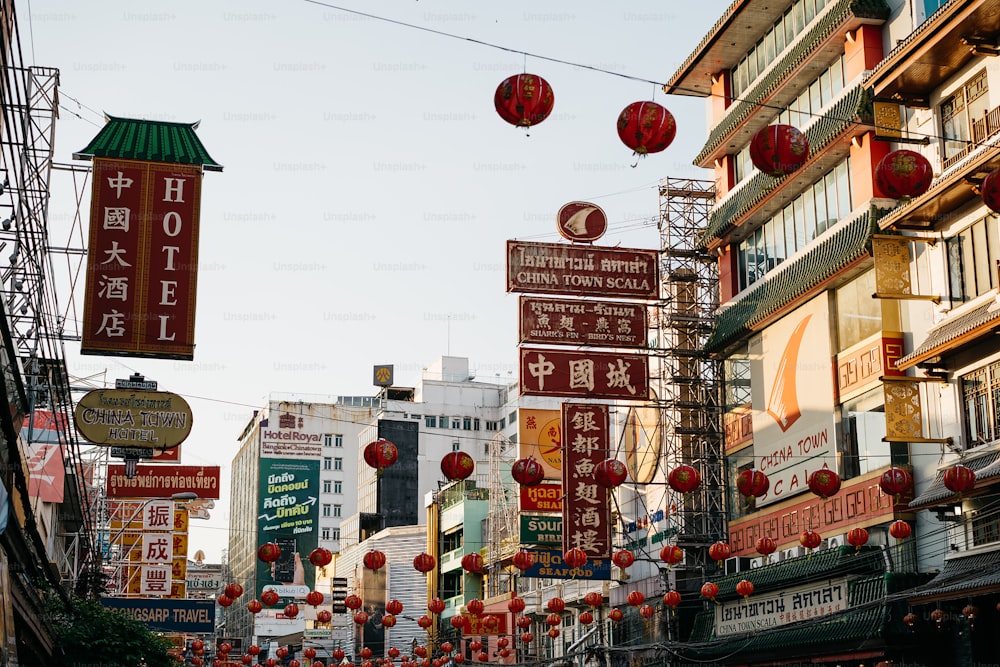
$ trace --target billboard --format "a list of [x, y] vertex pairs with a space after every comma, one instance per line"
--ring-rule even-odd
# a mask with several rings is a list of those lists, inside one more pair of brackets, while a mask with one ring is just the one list
[[74, 411], [74, 421], [78, 431], [86, 439], [94, 444], [124, 448], [169, 449], [180, 445], [190, 433], [193, 423], [192, 409], [181, 396], [167, 392], [121, 389], [102, 389], [90, 391], [81, 398]]
[[287, 412], [280, 415], [277, 420], [278, 428], [271, 427], [269, 419], [267, 426], [262, 423], [261, 436], [261, 457], [292, 459], [319, 459], [322, 455], [322, 435], [318, 432], [312, 432], [304, 428], [305, 420], [303, 416], [297, 416]]
[[609, 558], [612, 553], [610, 502], [609, 488], [595, 482], [594, 471], [597, 465], [611, 456], [609, 409], [607, 405], [575, 403], [562, 403], [562, 421], [565, 440], [563, 448], [563, 528], [562, 541], [564, 553], [572, 549], [581, 549], [591, 559]]
[[308, 554], [318, 546], [319, 496], [320, 461], [316, 460], [261, 458], [260, 463], [257, 526], [258, 546], [266, 542], [277, 543], [282, 555], [273, 563], [257, 562], [257, 590], [255, 596], [259, 597], [265, 586], [273, 586], [282, 597], [302, 597], [314, 587], [315, 567], [308, 560]]
[[194, 634], [210, 634], [214, 632], [215, 622], [215, 608], [216, 604], [214, 600], [178, 600], [172, 599], [103, 597], [100, 601], [105, 607], [125, 612], [154, 631]]
[[190, 492], [196, 493], [199, 498], [220, 499], [220, 466], [176, 466], [138, 465], [136, 475], [131, 478], [126, 477], [124, 464], [108, 464], [106, 493], [108, 497], [123, 498], [167, 498], [176, 493]]
[[520, 393], [527, 395], [572, 396], [593, 398], [646, 400], [649, 396], [649, 370], [647, 357], [641, 354], [600, 352], [575, 350], [568, 351], [521, 347], [520, 351]]
[[525, 511], [562, 512], [562, 499], [563, 495], [561, 483], [542, 483], [534, 486], [520, 486], [520, 510]]
[[81, 353], [193, 360], [198, 253], [200, 195], [202, 168], [197, 166], [94, 157], [93, 179]]
[[518, 408], [518, 442], [520, 458], [533, 458], [542, 464], [545, 479], [561, 480], [561, 416], [559, 410], [547, 410]]
[[527, 242], [507, 240], [507, 292], [559, 294], [652, 300], [658, 297], [658, 258], [656, 250], [620, 248], [599, 248], [594, 246]]
[[561, 516], [524, 515], [520, 516], [520, 544], [549, 545], [562, 545], [563, 521]]
[[646, 305], [638, 303], [588, 300], [554, 299], [522, 295], [519, 300], [519, 342], [526, 343], [561, 345], [585, 345], [603, 347], [642, 348], [647, 346], [647, 320]]
[[571, 568], [562, 561], [562, 552], [557, 549], [528, 549], [527, 551], [532, 555], [533, 561], [531, 568], [522, 572], [521, 576], [532, 578], [585, 579], [600, 580], [611, 580], [611, 559], [590, 560], [585, 566], [578, 568]]

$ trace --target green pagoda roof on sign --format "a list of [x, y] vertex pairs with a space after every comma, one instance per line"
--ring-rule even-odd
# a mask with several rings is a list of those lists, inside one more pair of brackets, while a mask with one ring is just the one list
[[107, 115], [107, 122], [94, 139], [83, 149], [73, 154], [75, 159], [90, 159], [94, 157], [148, 161], [177, 164], [200, 165], [207, 171], [222, 171], [223, 167], [211, 157], [195, 133], [198, 123], [180, 123], [120, 118]]

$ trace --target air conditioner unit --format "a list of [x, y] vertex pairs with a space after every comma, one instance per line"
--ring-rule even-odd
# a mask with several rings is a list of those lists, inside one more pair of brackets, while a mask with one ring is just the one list
[[786, 549], [781, 551], [781, 560], [786, 560], [799, 557], [805, 555], [805, 548], [801, 546], [799, 546]]
[[821, 548], [830, 549], [834, 549], [843, 546], [846, 542], [845, 535], [839, 535], [827, 538], [822, 541], [826, 544]]
[[750, 563], [751, 559], [747, 558], [733, 557], [734, 558], [729, 558], [724, 561], [724, 570], [726, 575], [730, 575], [749, 570], [751, 566]]
[[750, 559], [750, 569], [755, 569], [764, 566], [764, 557], [759, 557]]

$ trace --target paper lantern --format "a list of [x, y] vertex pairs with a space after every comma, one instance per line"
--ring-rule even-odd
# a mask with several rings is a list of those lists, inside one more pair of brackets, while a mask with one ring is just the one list
[[974, 489], [976, 482], [976, 474], [972, 469], [961, 464], [955, 464], [945, 471], [943, 477], [943, 482], [946, 488], [960, 496]]
[[584, 597], [584, 602], [592, 608], [600, 607], [603, 603], [603, 594], [599, 592], [593, 591], [587, 593]]
[[664, 605], [670, 607], [672, 610], [679, 606], [682, 600], [681, 594], [675, 590], [670, 590], [663, 597], [663, 601]]
[[849, 544], [855, 547], [855, 553], [859, 552], [862, 546], [863, 546], [869, 541], [869, 534], [867, 530], [863, 528], [853, 528], [847, 534], [846, 540]]
[[269, 542], [260, 546], [257, 553], [260, 561], [267, 563], [271, 563], [276, 561], [281, 555], [281, 548], [275, 543]]
[[634, 554], [627, 550], [620, 550], [613, 553], [612, 558], [613, 563], [620, 568], [625, 569], [632, 565], [635, 560]]
[[800, 534], [800, 538], [799, 539], [801, 545], [811, 550], [816, 548], [822, 543], [822, 536], [817, 531], [807, 530]]
[[459, 653], [453, 656], [452, 657], [452, 661], [456, 664], [460, 664], [464, 663], [465, 658], [463, 654]]
[[278, 602], [280, 598], [276, 591], [272, 590], [265, 590], [261, 595], [261, 602], [266, 606], [270, 607], [274, 605]]
[[940, 609], [936, 609], [931, 612], [930, 616], [931, 620], [935, 622], [938, 630], [940, 630], [942, 625], [945, 618], [945, 612]]
[[314, 590], [309, 592], [305, 597], [307, 604], [315, 607], [323, 603], [323, 593]]
[[528, 632], [523, 632], [520, 636], [521, 641], [527, 644], [529, 644], [533, 641], [534, 637], [532, 633]]
[[560, 614], [554, 612], [547, 615], [545, 619], [545, 623], [550, 626], [557, 626], [562, 623], [562, 619]]
[[385, 439], [378, 439], [368, 444], [363, 451], [363, 458], [368, 466], [380, 472], [395, 463], [398, 458], [398, 449], [393, 443]]
[[468, 647], [471, 652], [478, 652], [482, 650], [483, 646], [482, 642], [476, 640], [472, 640], [474, 641], [469, 642]]
[[413, 559], [413, 566], [418, 571], [425, 574], [433, 570], [436, 565], [436, 561], [434, 557], [426, 553], [421, 553]]
[[775, 124], [760, 129], [751, 140], [749, 152], [752, 163], [763, 173], [776, 177], [782, 177], [800, 169], [809, 158], [809, 145], [805, 134], [793, 126], [784, 124]]
[[363, 611], [356, 611], [353, 616], [353, 622], [357, 625], [364, 625], [370, 619], [367, 613]]
[[223, 607], [228, 607], [232, 605], [234, 601], [232, 598], [225, 594], [221, 594], [223, 595], [218, 596], [217, 601], [218, 604]]
[[347, 609], [354, 610], [360, 609], [363, 604], [362, 600], [359, 596], [354, 594], [350, 594], [345, 597], [344, 603]]
[[479, 616], [484, 610], [485, 606], [482, 600], [477, 599], [473, 599], [467, 603], [467, 609], [469, 613]]
[[745, 497], [750, 498], [761, 498], [769, 491], [769, 479], [765, 473], [755, 469], [748, 469], [739, 473], [736, 484], [738, 492]]
[[287, 662], [287, 667], [301, 667], [301, 664], [299, 660], [293, 658]]
[[400, 650], [395, 647], [390, 647], [387, 651], [388, 657], [394, 659], [400, 656]]
[[291, 603], [286, 605], [283, 611], [284, 615], [288, 618], [295, 618], [299, 612], [299, 608], [295, 603]]
[[560, 632], [559, 628], [555, 627], [551, 627], [546, 633], [550, 638], [554, 639], [560, 636]]
[[389, 628], [393, 627], [396, 623], [396, 617], [391, 614], [384, 614], [381, 620], [381, 623], [384, 627]]
[[565, 610], [566, 605], [564, 600], [559, 597], [555, 597], [547, 601], [546, 607], [550, 612], [559, 613]]
[[362, 561], [365, 568], [373, 571], [377, 571], [385, 565], [386, 561], [386, 557], [385, 553], [373, 549], [365, 554]]
[[509, 646], [509, 640], [505, 637], [500, 637], [496, 640], [496, 644], [498, 648], [505, 648]]
[[404, 607], [402, 602], [399, 600], [394, 598], [385, 603], [385, 610], [388, 614], [395, 615], [402, 613]]
[[738, 582], [735, 588], [737, 594], [741, 595], [744, 599], [748, 599], [750, 595], [752, 595], [754, 591], [754, 584], [748, 580], [745, 579]]
[[511, 469], [511, 474], [513, 479], [522, 486], [537, 486], [544, 478], [544, 469], [541, 463], [532, 457], [529, 457], [516, 460]]
[[316, 619], [318, 623], [325, 624], [330, 623], [332, 619], [332, 613], [328, 610], [318, 610], [316, 614]]
[[697, 490], [701, 483], [701, 479], [699, 471], [691, 466], [686, 464], [682, 464], [671, 470], [668, 476], [668, 485], [675, 491], [681, 493], [689, 493]]
[[500, 620], [499, 617], [493, 614], [489, 614], [482, 618], [482, 625], [484, 629], [487, 633], [491, 633], [499, 627]]
[[494, 98], [495, 109], [503, 120], [518, 127], [529, 127], [543, 122], [550, 114], [554, 106], [554, 95], [551, 87], [545, 79], [535, 74], [524, 73], [509, 77], [503, 80], [496, 90]]
[[915, 626], [918, 620], [917, 615], [911, 612], [903, 616], [903, 620], [904, 624], [911, 628]]
[[362, 658], [367, 660], [372, 657], [373, 653], [372, 649], [366, 646], [361, 649], [360, 654]]
[[227, 642], [221, 642], [217, 648], [217, 652], [222, 655], [226, 655], [230, 653], [232, 649], [232, 645]]
[[672, 143], [676, 133], [676, 123], [671, 113], [659, 104], [649, 101], [631, 103], [620, 113], [617, 122], [618, 135], [624, 144], [640, 156], [663, 151]]
[[475, 467], [474, 461], [470, 455], [461, 451], [454, 451], [445, 455], [441, 461], [440, 467], [442, 472], [447, 479], [452, 481], [463, 480], [471, 476], [474, 471]]
[[898, 540], [903, 540], [910, 536], [912, 532], [912, 528], [910, 524], [903, 520], [896, 520], [890, 524], [889, 531], [891, 536]]
[[345, 653], [343, 649], [338, 647], [331, 651], [331, 657], [338, 662], [342, 661], [345, 657]]
[[432, 598], [428, 603], [427, 607], [430, 612], [436, 614], [443, 612], [446, 607], [446, 603], [439, 598]]
[[230, 583], [225, 587], [224, 591], [227, 596], [234, 599], [239, 598], [243, 594], [244, 590], [240, 584], [236, 583]]
[[331, 551], [322, 547], [318, 547], [312, 551], [309, 556], [309, 560], [315, 567], [324, 567], [333, 561], [333, 555]]
[[418, 626], [424, 629], [430, 628], [433, 623], [433, 621], [429, 616], [425, 615], [421, 615], [417, 620]]
[[682, 549], [675, 545], [667, 545], [660, 549], [659, 555], [661, 560], [662, 560], [670, 566], [679, 564], [684, 559], [684, 553]]
[[571, 568], [575, 569], [580, 568], [587, 564], [588, 560], [587, 553], [581, 549], [575, 548], [563, 553], [563, 559], [564, 563]]
[[933, 179], [933, 170], [929, 161], [921, 153], [903, 149], [891, 152], [881, 159], [876, 167], [875, 174], [876, 185], [881, 192], [890, 198], [906, 200], [920, 195], [927, 191]]
[[615, 608], [608, 611], [608, 618], [612, 621], [616, 623], [620, 622], [624, 619], [624, 614], [621, 609]]
[[454, 647], [452, 643], [448, 641], [440, 643], [440, 650], [444, 653], [449, 654], [454, 651]]
[[624, 483], [628, 476], [628, 472], [624, 463], [616, 459], [607, 459], [597, 464], [593, 471], [594, 481], [599, 485], [608, 489], [612, 489], [617, 487]]
[[515, 553], [512, 559], [512, 562], [515, 567], [523, 572], [531, 568], [534, 563], [534, 556], [531, 552], [524, 550], [520, 550]]
[[993, 169], [984, 179], [980, 187], [981, 196], [984, 204], [994, 212], [1000, 213], [1000, 169]]
[[718, 586], [714, 583], [710, 582], [705, 582], [702, 587], [700, 592], [702, 596], [714, 601], [716, 596], [718, 595], [719, 590]]
[[204, 643], [201, 639], [196, 639], [191, 642], [191, 648], [194, 653], [198, 653], [204, 651]]
[[254, 656], [259, 655], [261, 650], [259, 646], [254, 644], [247, 647], [247, 654]]
[[887, 494], [893, 496], [897, 503], [901, 496], [907, 493], [912, 489], [913, 483], [913, 479], [911, 473], [905, 469], [896, 466], [892, 466], [881, 475], [879, 483], [880, 488]]
[[477, 660], [481, 662], [486, 662], [490, 659], [488, 653], [484, 652], [480, 652], [477, 656]]
[[639, 609], [639, 613], [642, 618], [647, 619], [651, 618], [655, 613], [655, 611], [653, 607], [649, 605], [642, 605]]
[[808, 477], [807, 484], [810, 490], [821, 498], [826, 499], [834, 495], [840, 490], [841, 484], [841, 479], [837, 473], [826, 468], [822, 468], [811, 473]]
[[585, 626], [590, 625], [594, 621], [594, 617], [592, 613], [588, 611], [584, 611], [579, 614], [578, 619], [579, 623]]
[[709, 557], [718, 563], [725, 560], [731, 556], [731, 547], [726, 542], [720, 541], [711, 545], [708, 550]]
[[461, 567], [469, 573], [478, 574], [484, 573], [485, 569], [485, 564], [483, 558], [477, 553], [473, 552], [465, 555], [461, 560]]
[[517, 614], [525, 610], [526, 605], [525, 600], [522, 598], [515, 597], [508, 601], [507, 606], [509, 611], [514, 614]]
[[629, 605], [635, 607], [641, 606], [645, 601], [645, 597], [643, 593], [637, 590], [630, 592], [627, 597], [626, 600]]
[[247, 602], [247, 608], [249, 612], [253, 614], [257, 614], [261, 612], [263, 608], [263, 604], [258, 600], [254, 599]]
[[532, 623], [531, 618], [526, 616], [518, 616], [515, 622], [518, 628], [523, 629], [527, 629], [531, 627]]
[[772, 538], [768, 537], [762, 537], [757, 540], [755, 545], [756, 551], [765, 557], [776, 551], [777, 547], [776, 541]]
[[497, 653], [497, 654], [500, 658], [504, 659], [508, 658], [511, 654], [510, 650], [506, 648], [501, 648]]

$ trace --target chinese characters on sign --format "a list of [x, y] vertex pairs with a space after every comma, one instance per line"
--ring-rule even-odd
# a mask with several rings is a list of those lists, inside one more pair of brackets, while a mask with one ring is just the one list
[[822, 582], [754, 596], [750, 599], [723, 603], [715, 606], [715, 631], [717, 636], [723, 636], [755, 632], [796, 622], [817, 619], [849, 609], [847, 579]]
[[649, 395], [648, 378], [648, 358], [641, 354], [552, 350], [521, 347], [520, 351], [520, 381], [521, 393], [527, 395], [584, 396], [592, 398], [626, 399], [647, 400]]
[[559, 345], [587, 345], [607, 347], [645, 347], [647, 334], [646, 305], [637, 303], [584, 300], [556, 299], [522, 296], [520, 300], [520, 342]]
[[608, 406], [594, 404], [562, 403], [563, 434], [563, 552], [581, 548], [590, 559], [609, 558], [611, 549], [611, 525], [608, 489], [595, 481], [594, 471], [598, 464], [610, 457], [609, 418]]
[[564, 294], [644, 299], [655, 299], [658, 295], [658, 259], [656, 250], [620, 248], [598, 248], [591, 246], [523, 242], [507, 240], [507, 291], [549, 294]]
[[200, 197], [202, 170], [200, 166], [95, 158], [81, 353], [93, 354], [193, 359]]

